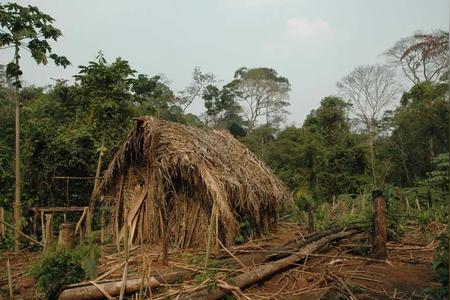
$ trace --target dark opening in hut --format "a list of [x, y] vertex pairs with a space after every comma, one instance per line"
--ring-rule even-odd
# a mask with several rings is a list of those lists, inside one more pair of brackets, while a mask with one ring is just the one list
[[128, 221], [130, 241], [157, 242], [163, 235], [162, 230], [166, 229], [168, 242], [174, 246], [183, 247], [204, 248], [206, 242], [211, 213], [214, 207], [216, 223], [215, 235], [226, 244], [233, 243], [238, 234], [241, 222], [245, 221], [251, 224], [252, 235], [256, 237], [270, 230], [276, 225], [278, 216], [281, 210], [292, 202], [285, 187], [266, 165], [230, 134], [224, 131], [192, 127], [160, 120], [152, 117], [144, 117], [137, 120], [135, 128], [121, 147], [104, 174], [104, 178], [97, 191], [97, 196], [107, 196], [114, 211], [110, 226], [114, 228], [120, 228], [119, 239], [124, 235], [124, 224]]

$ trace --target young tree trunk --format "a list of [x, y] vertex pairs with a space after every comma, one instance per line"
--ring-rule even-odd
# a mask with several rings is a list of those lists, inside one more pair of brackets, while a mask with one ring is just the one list
[[[21, 210], [21, 183], [20, 160], [20, 111], [19, 78], [19, 74], [16, 74], [16, 83], [15, 90], [16, 94], [15, 105], [15, 194], [14, 211], [15, 237], [14, 239], [15, 251], [20, 251], [20, 242], [19, 235], [16, 233], [22, 231], [21, 224], [22, 211]], [[15, 62], [18, 67], [19, 61], [19, 46], [20, 45], [16, 44], [15, 49]]]
[[374, 140], [375, 136], [371, 129], [369, 129], [369, 143], [370, 159], [371, 169], [373, 181], [374, 186], [377, 186], [376, 172], [375, 169], [375, 159]]

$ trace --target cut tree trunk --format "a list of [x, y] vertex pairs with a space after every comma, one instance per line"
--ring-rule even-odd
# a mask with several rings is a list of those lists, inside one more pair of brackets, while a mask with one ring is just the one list
[[73, 248], [74, 246], [75, 227], [75, 223], [63, 223], [59, 226], [58, 245], [58, 246], [64, 249], [68, 250]]
[[387, 220], [385, 204], [385, 200], [380, 191], [376, 190], [372, 192], [373, 202], [373, 225], [372, 238], [372, 250], [374, 258], [379, 259], [385, 259], [387, 255], [387, 249], [386, 245], [387, 241]]
[[[322, 238], [303, 247], [297, 252], [282, 259], [262, 265], [248, 272], [239, 275], [226, 281], [231, 285], [242, 289], [265, 279], [270, 276], [280, 271], [285, 269], [303, 259], [308, 255], [318, 250], [330, 242], [350, 236], [359, 232], [359, 230], [350, 230], [330, 235]], [[205, 289], [191, 295], [187, 295], [184, 299], [203, 299], [210, 300], [219, 299], [225, 296], [229, 292], [218, 287], [210, 289]]]
[[[103, 293], [94, 285], [88, 285], [79, 287], [66, 289], [61, 292], [58, 299], [61, 300], [87, 300], [104, 299], [105, 297]], [[170, 284], [187, 280], [192, 279], [195, 274], [193, 271], [178, 271], [180, 272], [175, 272], [164, 275], [158, 275], [145, 278], [143, 288], [154, 288], [159, 287], [163, 284]], [[113, 297], [117, 297], [120, 293], [122, 282], [121, 280], [115, 282], [97, 283], [106, 292]], [[126, 282], [125, 294], [129, 294], [139, 292], [142, 282], [142, 278], [137, 278], [135, 279], [131, 279]]]

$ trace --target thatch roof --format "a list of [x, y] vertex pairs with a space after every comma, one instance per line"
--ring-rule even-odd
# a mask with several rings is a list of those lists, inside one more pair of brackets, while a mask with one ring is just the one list
[[[154, 202], [161, 203], [166, 209], [166, 213], [170, 213], [170, 207], [175, 202], [171, 199], [181, 195], [186, 199], [200, 202], [202, 208], [209, 216], [214, 202], [219, 213], [224, 241], [232, 241], [238, 232], [240, 221], [246, 219], [251, 222], [257, 234], [267, 231], [277, 220], [277, 216], [282, 208], [291, 203], [290, 195], [285, 187], [266, 165], [228, 132], [206, 128], [191, 127], [150, 117], [137, 118], [135, 129], [130, 134], [115, 156], [104, 174], [102, 183], [99, 187], [98, 194], [112, 194], [111, 191], [117, 191], [121, 176], [129, 174], [130, 169], [139, 170], [146, 182], [140, 186], [151, 186]], [[124, 199], [125, 202], [136, 200]]]

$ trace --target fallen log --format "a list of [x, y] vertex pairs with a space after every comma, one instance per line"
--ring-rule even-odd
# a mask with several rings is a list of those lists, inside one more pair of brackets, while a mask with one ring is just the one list
[[[353, 235], [359, 232], [359, 230], [350, 230], [333, 234], [326, 236], [304, 246], [296, 253], [286, 257], [260, 266], [248, 272], [239, 275], [228, 280], [227, 283], [232, 286], [242, 289], [263, 280], [268, 277], [286, 268], [304, 258], [310, 254], [318, 250], [328, 243]], [[186, 295], [184, 299], [205, 299], [210, 300], [219, 299], [225, 296], [229, 292], [218, 287], [211, 289], [205, 289], [190, 295]]]
[[[289, 241], [283, 245], [275, 248], [264, 253], [256, 253], [239, 255], [239, 260], [246, 266], [251, 266], [282, 258], [288, 257], [294, 251], [306, 246], [319, 240], [334, 237], [330, 241], [337, 239], [336, 234], [344, 234], [344, 237], [350, 235], [348, 232], [359, 232], [356, 230], [343, 232], [342, 229], [333, 229], [315, 233], [307, 236], [305, 240], [293, 240]], [[81, 284], [69, 285], [59, 295], [59, 300], [88, 299], [105, 299], [104, 293], [97, 287], [87, 282]], [[191, 271], [182, 271], [171, 273], [164, 275], [157, 275], [149, 277], [145, 281], [144, 288], [154, 288], [159, 287], [161, 283], [172, 283], [179, 282], [193, 278], [197, 272]], [[95, 282], [112, 297], [120, 295], [120, 287], [123, 281], [119, 280], [117, 281]], [[138, 292], [141, 287], [142, 280], [138, 278], [128, 280], [125, 292], [126, 294]], [[242, 267], [236, 262], [235, 258], [230, 258], [217, 261], [220, 266], [237, 267]]]
[[[61, 300], [86, 300], [105, 299], [104, 291], [105, 292], [113, 297], [119, 296], [122, 283], [122, 280], [113, 282], [97, 283], [97, 285], [89, 285], [66, 289], [61, 292], [58, 299]], [[187, 280], [192, 279], [195, 274], [193, 271], [180, 271], [171, 273], [163, 275], [156, 275], [145, 278], [143, 288], [156, 288], [161, 286], [161, 284], [168, 284], [180, 282]], [[125, 289], [125, 294], [130, 294], [139, 292], [142, 284], [142, 279], [140, 278], [128, 280]]]
[[[343, 228], [333, 229], [321, 231], [306, 235], [304, 240], [298, 238], [287, 241], [283, 245], [275, 247], [264, 252], [254, 252], [250, 254], [241, 254], [237, 256], [242, 263], [246, 266], [251, 266], [274, 260], [280, 259], [288, 256], [292, 251], [296, 251], [300, 248], [304, 246], [320, 239], [326, 236], [340, 232], [344, 230]], [[239, 267], [239, 265], [233, 257], [229, 257], [215, 262], [220, 266], [233, 267]], [[239, 253], [239, 250], [236, 252]]]

